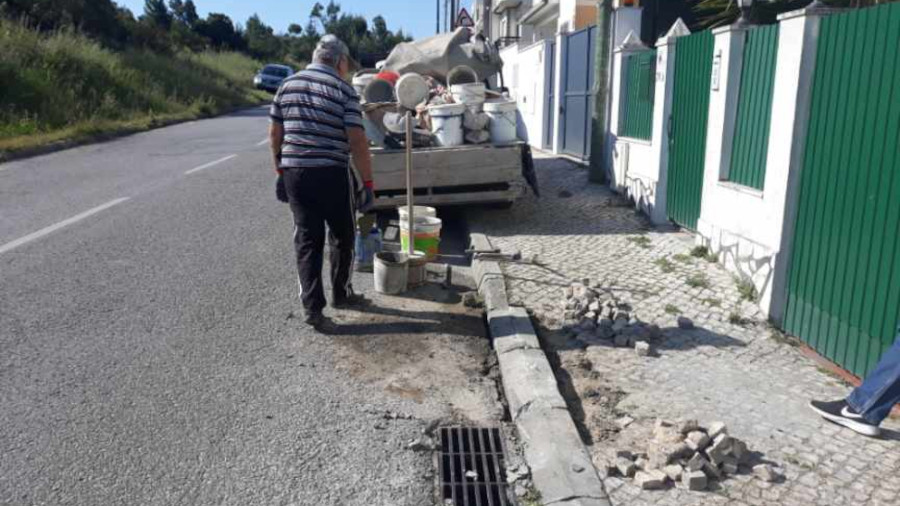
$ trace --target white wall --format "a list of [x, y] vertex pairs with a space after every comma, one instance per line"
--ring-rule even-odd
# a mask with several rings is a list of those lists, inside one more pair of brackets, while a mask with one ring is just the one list
[[717, 30], [714, 55], [721, 55], [721, 79], [719, 89], [711, 91], [706, 158], [701, 216], [698, 222], [699, 241], [708, 245], [726, 267], [744, 279], [752, 280], [760, 296], [759, 304], [763, 311], [778, 322], [785, 302], [782, 294], [789, 257], [793, 218], [788, 211], [797, 196], [796, 186], [807, 117], [810, 83], [818, 22], [804, 15], [783, 20], [780, 29], [765, 180], [762, 191], [727, 182], [730, 167], [731, 151], [739, 91], [744, 37], [740, 31], [728, 28]]
[[518, 133], [520, 138], [527, 141], [532, 146], [539, 149], [543, 147], [544, 123], [548, 110], [546, 102], [547, 92], [547, 61], [550, 45], [550, 41], [542, 41], [521, 49], [517, 46], [512, 46], [501, 51], [501, 56], [504, 61], [504, 78], [510, 90], [510, 95], [518, 102]]

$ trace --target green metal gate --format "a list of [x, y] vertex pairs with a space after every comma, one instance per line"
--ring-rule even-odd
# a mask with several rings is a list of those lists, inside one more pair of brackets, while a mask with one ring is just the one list
[[653, 112], [655, 89], [655, 70], [656, 50], [650, 50], [630, 55], [626, 58], [625, 91], [625, 98], [620, 118], [619, 133], [620, 137], [626, 137], [645, 140], [651, 140], [652, 136]]
[[674, 88], [672, 112], [669, 118], [669, 150], [667, 196], [667, 212], [670, 219], [689, 229], [695, 229], [700, 215], [705, 156], [707, 125], [714, 43], [712, 32], [706, 31], [676, 39]]
[[729, 173], [728, 179], [735, 183], [763, 191], [765, 179], [775, 73], [779, 28], [778, 24], [753, 28], [747, 31], [745, 38], [738, 105]]
[[828, 17], [822, 21], [812, 93], [809, 125], [800, 190], [793, 250], [789, 272], [785, 328], [831, 360], [859, 376], [866, 375], [895, 338], [900, 312], [900, 146], [898, 139], [900, 117], [900, 4], [890, 4]]

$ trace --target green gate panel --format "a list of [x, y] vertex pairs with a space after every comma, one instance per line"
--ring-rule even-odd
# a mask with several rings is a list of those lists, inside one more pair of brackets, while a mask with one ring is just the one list
[[655, 91], [655, 68], [656, 50], [642, 52], [628, 56], [626, 62], [625, 91], [626, 95], [620, 122], [620, 136], [651, 141], [652, 136], [653, 114]]
[[762, 191], [766, 172], [767, 157], [777, 54], [779, 25], [770, 25], [749, 29], [745, 35], [745, 40], [739, 96], [729, 175], [729, 181]]
[[801, 338], [817, 351], [858, 376], [866, 376], [895, 338], [900, 317], [900, 146], [900, 51], [900, 4], [889, 4], [831, 16], [822, 21], [812, 92], [811, 105], [789, 277], [785, 329]]
[[678, 38], [675, 49], [675, 71], [672, 113], [669, 119], [669, 150], [667, 196], [667, 213], [670, 219], [684, 227], [695, 231], [700, 214], [703, 181], [712, 66], [713, 62], [714, 38], [710, 31], [702, 32]]

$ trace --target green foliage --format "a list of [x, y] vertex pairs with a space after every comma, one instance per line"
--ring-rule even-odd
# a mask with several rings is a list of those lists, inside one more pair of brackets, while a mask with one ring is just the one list
[[709, 288], [710, 284], [709, 280], [706, 275], [700, 273], [696, 273], [689, 277], [685, 282], [689, 287], [696, 288]]
[[696, 258], [706, 258], [709, 249], [705, 246], [697, 246], [690, 251], [690, 255]]
[[665, 273], [671, 273], [675, 271], [675, 267], [672, 262], [665, 258], [659, 258], [653, 262]]
[[130, 122], [140, 118], [162, 119], [211, 115], [234, 107], [262, 102], [266, 95], [251, 88], [250, 77], [261, 63], [238, 53], [208, 51], [197, 53], [182, 51], [169, 55], [138, 48], [115, 52], [70, 29], [43, 35], [18, 23], [0, 20], [0, 80], [4, 83], [0, 90], [0, 149], [11, 149], [22, 144], [21, 136], [41, 136], [68, 129], [109, 129], [118, 122]]
[[667, 304], [664, 308], [665, 312], [671, 315], [677, 315], [682, 313], [681, 309], [671, 304]]
[[710, 307], [721, 307], [722, 302], [720, 299], [714, 298], [705, 298], [700, 301]]
[[646, 236], [631, 236], [626, 239], [630, 242], [644, 249], [649, 249], [652, 243], [651, 239]]
[[[714, 27], [726, 25], [733, 23], [739, 18], [741, 14], [736, 2], [732, 0], [693, 0], [695, 4], [694, 9], [698, 16], [701, 27]], [[810, 4], [810, 0], [773, 0], [766, 2], [756, 0], [751, 9], [751, 21], [760, 24], [770, 24], [776, 22], [778, 14], [803, 8]], [[832, 7], [847, 8], [859, 8], [893, 2], [899, 0], [823, 0], [824, 4]]]
[[758, 293], [755, 286], [751, 280], [744, 278], [735, 277], [735, 282], [737, 290], [741, 297], [741, 299], [750, 302], [755, 302], [758, 298]]
[[692, 259], [692, 257], [688, 255], [679, 253], [680, 254], [674, 254], [672, 258], [676, 261], [678, 262], [688, 264], [686, 263], [691, 263]]

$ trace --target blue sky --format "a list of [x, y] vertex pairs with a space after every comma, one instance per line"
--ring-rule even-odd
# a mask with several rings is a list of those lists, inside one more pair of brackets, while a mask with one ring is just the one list
[[[434, 35], [436, 19], [436, 0], [337, 0], [344, 12], [365, 15], [369, 20], [380, 14], [386, 19], [389, 29], [395, 31], [400, 28], [418, 38]], [[209, 11], [225, 13], [236, 22], [243, 24], [256, 12], [265, 23], [275, 28], [279, 32], [284, 32], [289, 24], [296, 22], [305, 26], [315, 0], [194, 0], [200, 15], [204, 17]], [[143, 13], [144, 0], [115, 0], [118, 4], [130, 8], [136, 16]], [[471, 0], [463, 0], [462, 5], [470, 9]], [[320, 0], [323, 4], [327, 4], [327, 0]]]

